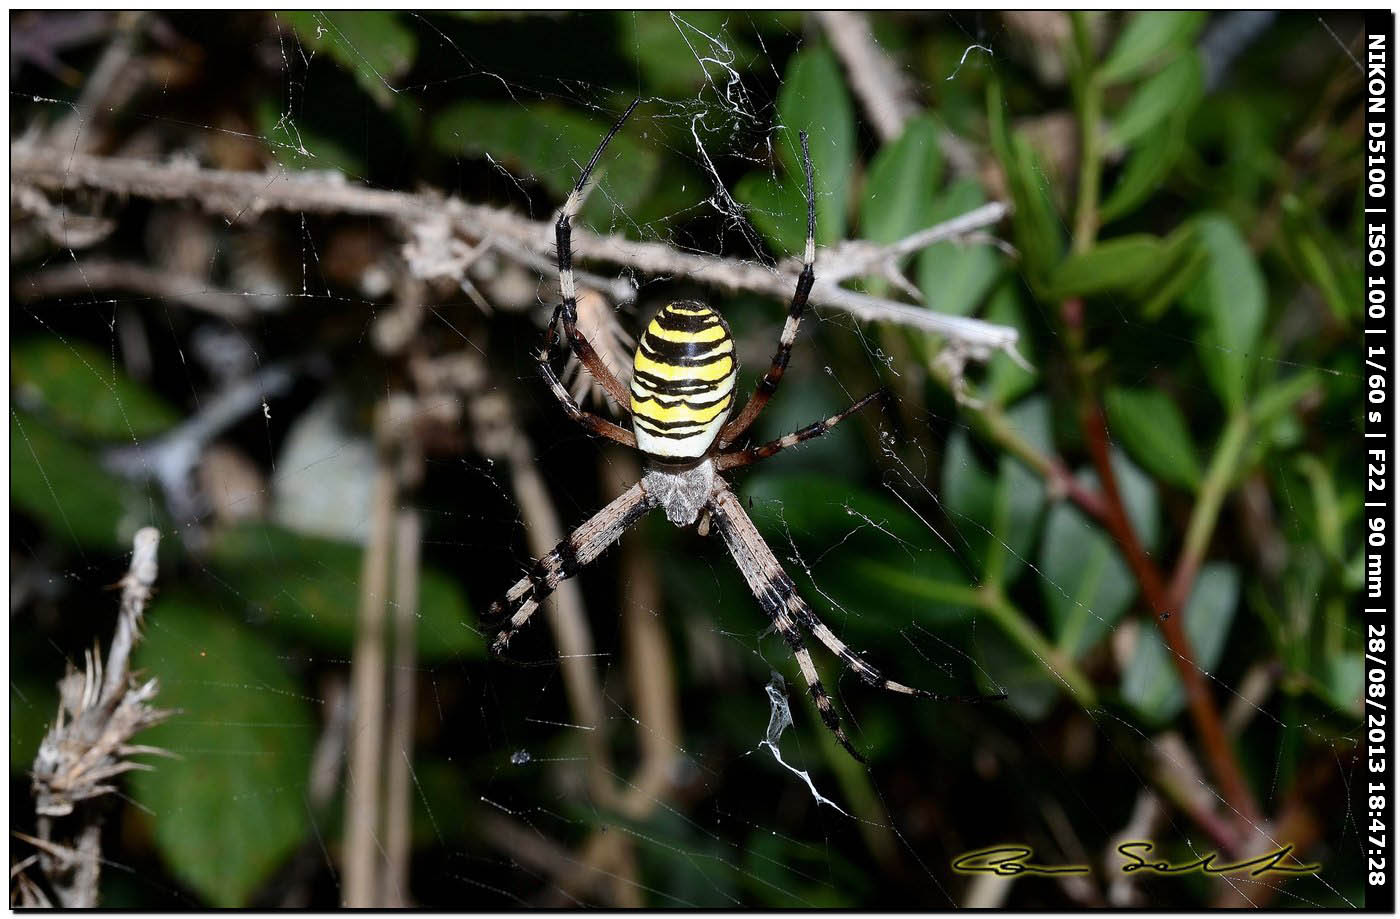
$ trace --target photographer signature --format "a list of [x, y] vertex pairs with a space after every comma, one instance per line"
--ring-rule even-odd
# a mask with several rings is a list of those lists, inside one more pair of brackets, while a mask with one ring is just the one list
[[[1247, 871], [1255, 877], [1268, 873], [1311, 874], [1321, 870], [1321, 865], [1285, 865], [1279, 864], [1293, 852], [1291, 844], [1247, 860], [1226, 864], [1218, 864], [1219, 853], [1213, 852], [1192, 861], [1174, 864], [1164, 860], [1150, 860], [1146, 858], [1154, 847], [1151, 842], [1131, 841], [1119, 845], [1116, 850], [1128, 860], [1119, 866], [1122, 873], [1129, 874], [1141, 871], [1164, 875], [1199, 873], [1210, 875], [1236, 874]], [[1033, 849], [1027, 846], [1005, 845], [966, 853], [953, 861], [952, 868], [960, 873], [986, 873], [1004, 877], [1021, 875], [1050, 876], [1090, 873], [1088, 865], [1049, 866], [1032, 863]]]

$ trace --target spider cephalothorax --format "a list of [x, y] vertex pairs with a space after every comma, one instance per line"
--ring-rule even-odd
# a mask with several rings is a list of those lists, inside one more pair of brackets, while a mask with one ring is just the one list
[[[661, 508], [671, 522], [682, 527], [711, 520], [757, 600], [791, 648], [824, 722], [851, 756], [864, 761], [848, 739], [802, 638], [803, 629], [814, 636], [867, 684], [897, 693], [950, 701], [976, 701], [1000, 697], [943, 697], [887, 679], [836, 636], [804, 601], [727, 484], [723, 472], [751, 464], [825, 432], [881, 395], [874, 392], [837, 414], [765, 444], [731, 448], [744, 435], [780, 384], [814, 280], [815, 202], [807, 134], [799, 134], [806, 181], [807, 225], [804, 262], [772, 362], [739, 413], [730, 418], [738, 372], [733, 339], [725, 320], [709, 306], [695, 301], [676, 301], [661, 306], [638, 341], [629, 388], [616, 378], [578, 329], [569, 223], [579, 208], [590, 175], [607, 145], [636, 106], [635, 101], [606, 135], [582, 171], [556, 222], [561, 298], [538, 356], [539, 370], [570, 418], [594, 433], [643, 452], [650, 461], [642, 479], [583, 524], [528, 571], [491, 610], [493, 617], [509, 616], [491, 646], [498, 654], [558, 584], [587, 565], [653, 508]], [[628, 408], [631, 430], [581, 409], [559, 379], [550, 362], [560, 324], [572, 353], [618, 405]]]

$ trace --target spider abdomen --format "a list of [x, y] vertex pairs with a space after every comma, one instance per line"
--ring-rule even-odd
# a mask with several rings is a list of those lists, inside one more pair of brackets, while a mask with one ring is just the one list
[[710, 307], [696, 301], [679, 301], [662, 306], [638, 340], [630, 388], [633, 426], [639, 449], [650, 455], [666, 459], [689, 459], [703, 456], [717, 437], [732, 404], [737, 371], [732, 334], [722, 317]]

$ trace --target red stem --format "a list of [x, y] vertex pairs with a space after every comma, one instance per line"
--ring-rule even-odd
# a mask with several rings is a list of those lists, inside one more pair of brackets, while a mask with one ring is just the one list
[[1107, 509], [1106, 526], [1135, 577], [1171, 652], [1171, 657], [1184, 685], [1188, 707], [1208, 761], [1226, 800], [1242, 819], [1252, 825], [1259, 823], [1260, 814], [1225, 733], [1219, 711], [1202, 672], [1196, 664], [1194, 654], [1184, 628], [1184, 600], [1189, 594], [1195, 570], [1179, 570], [1171, 589], [1141, 543], [1126, 512], [1111, 464], [1106, 420], [1097, 402], [1087, 397], [1081, 418], [1082, 429], [1106, 498]]

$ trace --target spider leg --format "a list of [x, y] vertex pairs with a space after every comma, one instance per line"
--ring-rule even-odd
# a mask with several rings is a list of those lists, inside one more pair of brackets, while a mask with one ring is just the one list
[[541, 349], [536, 356], [539, 372], [570, 419], [594, 434], [602, 436], [628, 447], [635, 448], [637, 444], [635, 434], [597, 415], [583, 410], [577, 403], [559, 378], [552, 365], [548, 349]]
[[491, 654], [500, 654], [516, 632], [527, 624], [539, 606], [557, 587], [560, 582], [576, 574], [616, 541], [655, 505], [638, 482], [576, 529], [549, 553], [538, 560], [526, 575], [510, 588], [503, 599], [492, 604], [487, 618], [497, 622], [509, 612], [509, 620], [491, 643]]
[[853, 756], [865, 762], [851, 747], [799, 634], [790, 634], [794, 623], [805, 627], [865, 683], [886, 691], [944, 702], [968, 702], [997, 701], [1005, 698], [1004, 694], [988, 696], [947, 696], [912, 687], [883, 677], [879, 671], [854, 652], [822, 623], [796, 590], [795, 586], [764, 541], [733, 492], [724, 487], [715, 494], [709, 505], [715, 525], [754, 595], [792, 648], [825, 723]]
[[809, 652], [790, 612], [792, 599], [797, 597], [795, 586], [776, 560], [743, 510], [738, 498], [728, 488], [721, 488], [709, 504], [714, 523], [755, 597], [791, 648], [823, 722], [847, 752], [859, 762], [866, 763], [865, 757], [854, 748], [844, 730], [834, 704], [821, 682]]
[[576, 284], [572, 267], [571, 221], [581, 207], [584, 189], [593, 170], [605, 149], [641, 101], [637, 98], [612, 126], [590, 158], [565, 202], [556, 223], [556, 240], [561, 301], [552, 318], [545, 340], [552, 343], [554, 325], [562, 318], [565, 335], [572, 351], [586, 369], [625, 412], [630, 408], [630, 398], [625, 387], [609, 369], [577, 326]]
[[777, 389], [789, 360], [792, 349], [814, 280], [815, 236], [815, 200], [813, 188], [813, 172], [807, 134], [803, 131], [799, 136], [802, 149], [806, 184], [807, 212], [807, 234], [804, 252], [804, 263], [772, 363], [739, 414], [725, 425], [718, 436], [721, 447], [731, 444], [748, 429]]
[[822, 684], [810, 654], [796, 625], [782, 608], [772, 615], [775, 626], [790, 647], [823, 722], [841, 745], [852, 757], [863, 764], [867, 763], [866, 757], [855, 749], [845, 732], [839, 716], [829, 695]]
[[854, 652], [821, 621], [801, 597], [794, 593], [795, 602], [789, 604], [796, 619], [863, 681], [871, 686], [900, 694], [915, 696], [942, 702], [969, 703], [1004, 700], [1007, 694], [953, 696], [933, 693], [884, 678], [880, 671]]
[[752, 446], [745, 449], [719, 455], [715, 460], [716, 469], [720, 471], [747, 466], [771, 456], [783, 450], [828, 432], [840, 422], [878, 399], [883, 401], [888, 398], [889, 390], [881, 389], [867, 395], [839, 413], [811, 424], [795, 432], [783, 436], [760, 446]]

